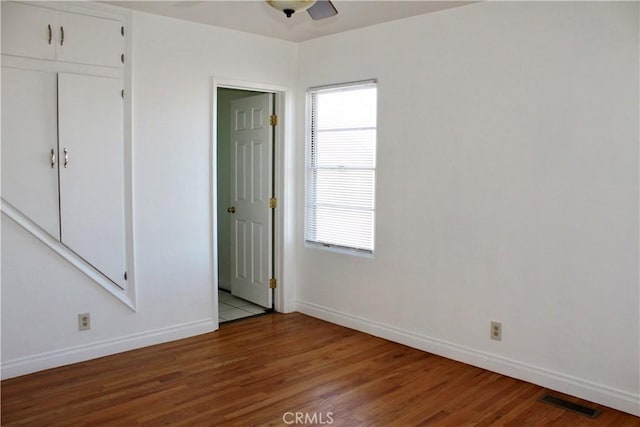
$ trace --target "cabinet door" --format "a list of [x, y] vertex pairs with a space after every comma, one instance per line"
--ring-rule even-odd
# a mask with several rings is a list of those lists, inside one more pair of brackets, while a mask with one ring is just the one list
[[124, 274], [125, 270], [124, 171], [121, 84], [118, 79], [70, 74], [58, 74], [59, 144], [61, 157], [60, 170], [60, 193], [61, 239], [64, 244], [119, 286], [125, 288]]
[[55, 12], [45, 8], [12, 2], [3, 1], [1, 7], [2, 17], [1, 21], [2, 29], [2, 54], [21, 56], [43, 59], [55, 59]]
[[[2, 67], [1, 85], [2, 89], [1, 103], [2, 113], [1, 133], [2, 143], [2, 198], [51, 235], [59, 239], [58, 173], [57, 152], [57, 110], [56, 101], [57, 77], [55, 73], [23, 70]], [[52, 163], [52, 150], [57, 159]]]
[[61, 61], [115, 67], [122, 66], [121, 56], [124, 52], [124, 38], [121, 33], [121, 23], [115, 20], [64, 12], [56, 12], [57, 24], [56, 28], [57, 34], [57, 41], [56, 45], [57, 53], [57, 60]]

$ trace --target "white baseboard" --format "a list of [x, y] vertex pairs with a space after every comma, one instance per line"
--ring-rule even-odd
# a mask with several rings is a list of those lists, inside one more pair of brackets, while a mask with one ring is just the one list
[[3, 362], [0, 366], [2, 379], [11, 378], [39, 371], [84, 361], [131, 350], [211, 332], [217, 329], [218, 325], [212, 318], [130, 335], [123, 337], [101, 341], [93, 343], [35, 355]]
[[284, 305], [284, 308], [283, 313], [287, 314], [290, 313], [297, 311], [297, 302], [295, 301], [287, 300]]
[[314, 304], [298, 300], [296, 304], [297, 310], [301, 313], [418, 349], [525, 381], [553, 390], [568, 394], [638, 416], [640, 416], [640, 396], [610, 387], [499, 356], [419, 334]]

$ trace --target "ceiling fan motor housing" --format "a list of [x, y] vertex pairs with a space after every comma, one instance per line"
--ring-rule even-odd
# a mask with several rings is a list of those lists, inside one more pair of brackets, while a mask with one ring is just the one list
[[317, 0], [267, 0], [268, 4], [276, 9], [281, 11], [285, 13], [288, 18], [292, 16], [296, 11], [300, 11], [305, 10], [312, 6]]

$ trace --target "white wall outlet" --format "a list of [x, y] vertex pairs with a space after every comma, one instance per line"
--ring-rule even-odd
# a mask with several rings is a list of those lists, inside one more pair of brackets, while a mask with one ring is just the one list
[[79, 331], [89, 330], [91, 325], [90, 324], [90, 313], [83, 313], [78, 315], [78, 327]]
[[491, 324], [491, 339], [501, 341], [502, 337], [502, 325], [500, 322], [492, 321]]

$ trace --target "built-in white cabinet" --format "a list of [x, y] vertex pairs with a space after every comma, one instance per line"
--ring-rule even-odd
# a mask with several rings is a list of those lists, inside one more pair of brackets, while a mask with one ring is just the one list
[[58, 78], [59, 156], [61, 241], [68, 247], [119, 285], [124, 285], [125, 261], [124, 180], [124, 158], [123, 147], [121, 82], [111, 78], [61, 73]]
[[128, 242], [126, 204], [127, 184], [124, 102], [125, 75], [121, 60], [124, 50], [123, 24], [101, 12], [92, 17], [82, 8], [43, 2], [44, 6], [2, 1], [2, 45], [1, 104], [2, 170], [1, 191], [3, 211], [46, 244], [101, 284], [116, 285], [113, 289], [127, 290]]
[[121, 67], [124, 50], [124, 31], [120, 22], [112, 19], [50, 9], [36, 5], [11, 2], [2, 2], [2, 53], [8, 55], [111, 67]]
[[2, 145], [2, 198], [8, 202], [56, 239], [60, 238], [58, 176], [57, 103], [57, 73], [2, 67], [1, 85], [2, 89], [1, 99], [2, 115], [1, 131]]
[[64, 73], [53, 73], [2, 67], [2, 175], [2, 198], [32, 221], [118, 285], [124, 288], [126, 267], [125, 246], [123, 117], [120, 79]]

